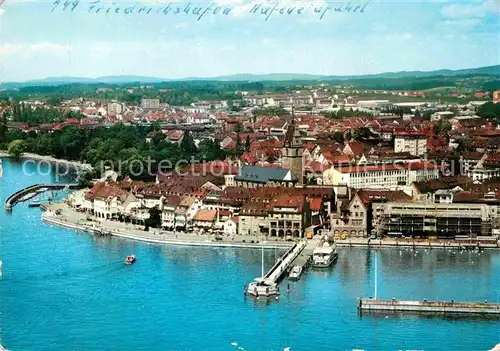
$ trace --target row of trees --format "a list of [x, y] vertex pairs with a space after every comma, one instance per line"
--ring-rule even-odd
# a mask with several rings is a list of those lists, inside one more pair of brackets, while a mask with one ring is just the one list
[[354, 117], [369, 117], [373, 116], [373, 114], [369, 112], [355, 110], [351, 108], [347, 110], [343, 108], [342, 108], [337, 111], [322, 111], [321, 113], [324, 117], [335, 120], [342, 120], [343, 118]]

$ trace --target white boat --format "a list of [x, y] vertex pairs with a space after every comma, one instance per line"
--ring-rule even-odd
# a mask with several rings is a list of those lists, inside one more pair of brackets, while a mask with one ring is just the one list
[[332, 265], [333, 262], [337, 259], [338, 255], [335, 244], [331, 245], [326, 242], [321, 246], [317, 247], [313, 252], [312, 265], [317, 268], [326, 268]]
[[302, 266], [296, 265], [297, 266], [293, 266], [289, 274], [289, 279], [293, 280], [297, 280], [299, 279], [301, 275], [303, 270]]
[[254, 282], [249, 283], [247, 290], [247, 294], [256, 297], [272, 297], [279, 296], [280, 292], [279, 291], [279, 285], [272, 281], [262, 278], [256, 278]]

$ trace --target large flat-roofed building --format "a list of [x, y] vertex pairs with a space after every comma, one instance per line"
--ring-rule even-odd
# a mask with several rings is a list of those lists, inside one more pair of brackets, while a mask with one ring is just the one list
[[496, 207], [489, 206], [488, 204], [460, 203], [423, 203], [413, 202], [391, 203], [377, 203], [373, 202], [373, 223], [378, 233], [382, 234], [427, 237], [453, 238], [460, 235], [475, 236], [489, 236], [492, 232], [492, 220], [496, 215]]
[[427, 135], [423, 133], [417, 132], [400, 132], [394, 134], [395, 139], [394, 142], [394, 153], [400, 153], [407, 152], [413, 155], [419, 156], [424, 155], [427, 151]]
[[144, 97], [141, 101], [141, 107], [145, 109], [159, 109], [160, 105], [160, 100], [158, 99], [144, 99]]
[[323, 179], [324, 185], [338, 185], [343, 184], [349, 187], [358, 189], [363, 188], [385, 188], [405, 185], [409, 185], [415, 181], [422, 181], [432, 179], [437, 179], [439, 176], [439, 167], [429, 162], [413, 162], [408, 164], [372, 165], [366, 165], [348, 166], [328, 169], [323, 174]]

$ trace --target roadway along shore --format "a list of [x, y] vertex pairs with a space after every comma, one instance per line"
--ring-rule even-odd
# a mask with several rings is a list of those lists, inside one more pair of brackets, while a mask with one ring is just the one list
[[[81, 169], [90, 169], [92, 168], [90, 164], [84, 163], [77, 161], [70, 161], [62, 159], [58, 159], [50, 156], [34, 154], [32, 153], [24, 153], [19, 157], [22, 159], [28, 159], [36, 161], [42, 161], [50, 163], [58, 164], [62, 164], [70, 166]], [[7, 152], [0, 150], [0, 158], [4, 157], [5, 158], [14, 157]]]
[[[134, 240], [152, 243], [191, 246], [235, 247], [248, 248], [261, 248], [272, 249], [276, 248], [285, 250], [292, 246], [293, 242], [271, 240], [267, 240], [262, 243], [262, 237], [233, 235], [235, 236], [224, 236], [222, 240], [216, 240], [214, 236], [209, 234], [202, 235], [179, 232], [167, 232], [152, 228], [148, 231], [143, 230], [144, 226], [139, 226], [113, 221], [98, 219], [88, 222], [86, 214], [75, 211], [64, 203], [54, 203], [49, 205], [45, 205], [46, 209], [42, 215], [42, 219], [47, 223], [64, 227], [70, 229], [91, 232], [96, 229], [114, 236]], [[60, 209], [60, 215], [54, 212]]]

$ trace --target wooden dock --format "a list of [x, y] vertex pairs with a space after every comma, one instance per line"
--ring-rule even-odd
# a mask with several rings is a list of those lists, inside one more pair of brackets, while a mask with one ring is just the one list
[[483, 315], [496, 316], [500, 317], [500, 304], [484, 302], [465, 302], [445, 301], [429, 301], [425, 300], [421, 301], [401, 300], [391, 299], [393, 300], [381, 300], [369, 298], [359, 298], [358, 308], [360, 313], [367, 312], [414, 312], [432, 314], [439, 314], [443, 315], [450, 314], [458, 314]]

